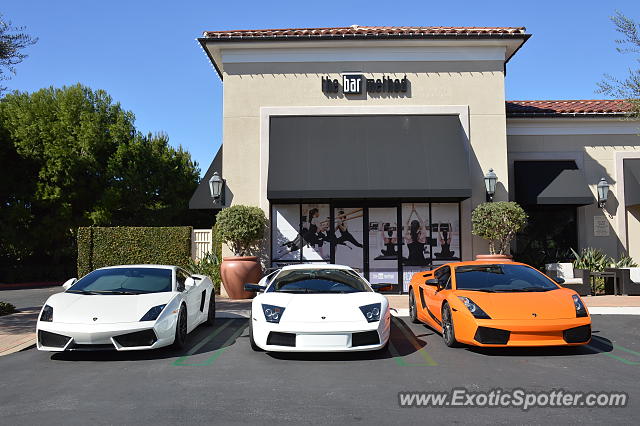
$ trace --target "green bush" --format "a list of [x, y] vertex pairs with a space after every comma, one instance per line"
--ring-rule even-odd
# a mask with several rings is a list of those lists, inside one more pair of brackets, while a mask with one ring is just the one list
[[102, 267], [123, 264], [164, 264], [180, 266], [186, 268], [191, 254], [191, 239], [192, 227], [99, 227], [79, 228], [77, 237], [78, 245], [78, 277], [82, 277], [93, 270]]
[[218, 212], [216, 219], [216, 238], [221, 242], [227, 245], [236, 256], [244, 256], [250, 254], [253, 250], [257, 249], [258, 243], [263, 239], [266, 228], [267, 220], [263, 211], [258, 207], [240, 205], [236, 205]]
[[574, 268], [588, 270], [592, 272], [602, 272], [606, 268], [610, 267], [613, 261], [613, 259], [600, 250], [590, 247], [582, 250], [579, 255], [575, 250], [571, 249], [575, 258], [574, 263], [573, 261]]
[[203, 258], [197, 261], [193, 260], [190, 256], [186, 269], [189, 273], [208, 276], [213, 282], [216, 292], [219, 293], [221, 280], [220, 269], [220, 258], [215, 253], [211, 252], [206, 254]]
[[479, 205], [472, 211], [472, 233], [484, 239], [488, 240], [490, 254], [505, 254], [508, 249], [510, 241], [515, 237], [516, 233], [523, 229], [527, 222], [527, 216], [523, 209], [516, 202], [487, 202]]
[[622, 256], [618, 261], [614, 263], [614, 267], [619, 268], [633, 268], [638, 266], [638, 264], [629, 256]]
[[8, 315], [17, 312], [15, 306], [10, 303], [6, 302], [1, 302], [0, 300], [0, 316]]

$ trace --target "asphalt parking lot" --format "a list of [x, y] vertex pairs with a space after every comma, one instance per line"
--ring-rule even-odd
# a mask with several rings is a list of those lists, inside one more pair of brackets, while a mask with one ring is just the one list
[[[407, 318], [393, 318], [390, 349], [374, 353], [328, 354], [284, 354], [253, 352], [248, 343], [248, 319], [218, 319], [214, 327], [201, 326], [189, 335], [187, 349], [181, 352], [165, 349], [155, 351], [122, 353], [113, 352], [52, 354], [30, 349], [0, 358], [0, 418], [4, 424], [106, 424], [249, 423], [276, 424], [288, 422], [316, 424], [358, 423], [369, 424], [389, 424], [393, 422], [468, 423], [631, 423], [639, 414], [640, 333], [637, 327], [639, 316], [594, 316], [594, 340], [588, 347], [510, 350], [450, 349], [443, 344], [439, 335], [422, 325], [411, 324]], [[623, 391], [629, 393], [629, 404], [623, 408], [533, 408], [525, 412], [518, 408], [399, 408], [398, 391], [445, 391], [462, 386], [472, 391], [521, 388], [532, 391], [563, 389], [574, 391]]]

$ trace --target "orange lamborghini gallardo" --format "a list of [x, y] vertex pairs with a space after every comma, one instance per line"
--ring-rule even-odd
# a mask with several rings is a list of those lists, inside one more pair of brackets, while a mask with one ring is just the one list
[[449, 263], [427, 272], [416, 273], [412, 278], [409, 291], [409, 313], [412, 321], [425, 323], [441, 334], [446, 345], [452, 348], [461, 344], [492, 347], [509, 346], [537, 346], [582, 345], [591, 341], [591, 318], [581, 298], [575, 291], [561, 286], [539, 271], [525, 264], [513, 262], [470, 261], [466, 262]]

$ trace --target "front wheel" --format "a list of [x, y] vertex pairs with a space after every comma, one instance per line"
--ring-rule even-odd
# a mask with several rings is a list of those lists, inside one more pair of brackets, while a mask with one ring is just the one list
[[414, 293], [412, 288], [409, 293], [409, 316], [412, 323], [418, 323], [420, 322], [417, 317], [416, 303]]
[[176, 326], [176, 330], [174, 342], [173, 346], [177, 349], [181, 349], [185, 346], [187, 335], [187, 313], [186, 309], [184, 305], [182, 305], [179, 312]]
[[455, 332], [453, 320], [450, 308], [448, 304], [445, 304], [442, 309], [442, 329], [443, 327], [442, 336], [445, 343], [448, 347], [459, 347], [460, 345], [457, 341], [455, 337]]
[[209, 306], [207, 318], [206, 323], [207, 325], [212, 326], [214, 325], [216, 312], [215, 295], [214, 289], [212, 288], [209, 302]]

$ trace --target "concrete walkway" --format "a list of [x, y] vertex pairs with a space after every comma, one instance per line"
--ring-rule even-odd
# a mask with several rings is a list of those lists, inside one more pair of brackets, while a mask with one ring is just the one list
[[35, 344], [35, 326], [39, 309], [29, 309], [13, 314], [0, 317], [0, 356], [5, 355], [22, 350]]

